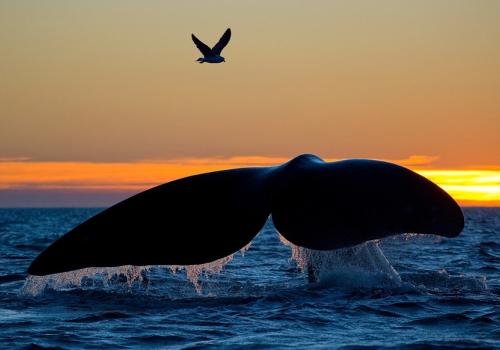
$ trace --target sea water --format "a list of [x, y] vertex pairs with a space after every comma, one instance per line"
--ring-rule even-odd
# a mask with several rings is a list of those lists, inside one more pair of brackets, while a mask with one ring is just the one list
[[[0, 209], [0, 349], [90, 349], [223, 348], [320, 348], [371, 349], [376, 348], [399, 349], [457, 348], [488, 349], [500, 348], [500, 208], [464, 208], [467, 223], [464, 232], [456, 239], [406, 234], [337, 251], [319, 252], [297, 247], [282, 238], [269, 220], [251, 244], [233, 255], [209, 264], [194, 266], [125, 266], [117, 268], [92, 268], [44, 277], [28, 276], [25, 271], [34, 257], [60, 235], [101, 210], [99, 209]], [[315, 274], [314, 283], [309, 282], [311, 271]]]

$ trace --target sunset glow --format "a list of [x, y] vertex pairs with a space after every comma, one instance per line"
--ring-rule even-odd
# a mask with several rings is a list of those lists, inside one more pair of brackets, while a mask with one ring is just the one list
[[[252, 157], [213, 158], [189, 158], [166, 161], [149, 161], [104, 163], [84, 162], [52, 162], [8, 161], [0, 162], [0, 190], [66, 190], [83, 192], [89, 191], [105, 193], [115, 191], [128, 191], [132, 194], [163, 183], [187, 176], [211, 171], [250, 166], [267, 166], [281, 164], [289, 159], [278, 157], [270, 157], [254, 156]], [[426, 177], [440, 186], [462, 205], [471, 205], [494, 206], [500, 205], [500, 169], [488, 169], [484, 170], [470, 169], [453, 170], [449, 169], [418, 169], [418, 167], [426, 164], [425, 159], [429, 160], [433, 157], [414, 156], [407, 159], [396, 160], [389, 160], [409, 167]]]
[[[88, 196], [88, 205], [111, 204], [141, 190], [187, 175], [229, 168], [279, 164], [301, 153], [315, 153], [327, 160], [354, 158], [384, 159], [414, 169], [443, 187], [463, 205], [500, 205], [498, 174], [500, 170], [500, 34], [499, 25], [500, 1], [317, 1], [314, 5], [298, 0], [276, 0], [269, 2], [216, 1], [212, 2], [169, 1], [141, 2], [88, 0], [77, 4], [58, 0], [49, 2], [3, 1], [0, 5], [0, 205], [60, 205], [56, 195], [64, 193], [66, 204], [82, 205], [82, 196]], [[212, 44], [230, 26], [233, 38], [223, 53], [228, 62], [214, 65], [195, 63], [200, 53], [191, 40], [191, 33]]]
[[480, 170], [468, 169], [466, 170], [422, 170], [417, 172], [434, 182], [445, 190], [456, 200], [463, 205], [475, 205], [496, 206], [500, 205], [500, 169], [494, 170]]

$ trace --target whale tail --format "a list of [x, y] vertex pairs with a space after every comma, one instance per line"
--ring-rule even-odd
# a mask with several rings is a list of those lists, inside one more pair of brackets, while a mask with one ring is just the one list
[[44, 275], [74, 270], [89, 267], [109, 267], [125, 265], [194, 265], [207, 263], [227, 256], [247, 245], [265, 224], [270, 212], [269, 202], [262, 186], [262, 171], [255, 169], [240, 169], [193, 176], [164, 184], [138, 194], [105, 210], [79, 225], [53, 243], [35, 259], [29, 268], [28, 273], [34, 275]]
[[79, 225], [53, 243], [34, 260], [28, 269], [30, 275], [46, 275], [90, 267], [110, 267], [126, 265], [195, 265], [208, 263], [231, 254], [247, 245], [262, 228], [270, 214], [277, 229], [287, 240], [298, 246], [318, 250], [328, 250], [353, 246], [366, 241], [406, 232], [436, 234], [449, 237], [458, 236], [464, 225], [463, 213], [453, 199], [435, 184], [408, 169], [389, 163], [370, 160], [350, 160], [328, 163], [315, 156], [302, 155], [280, 166], [228, 170], [192, 176], [164, 184], [140, 193], [105, 210]]

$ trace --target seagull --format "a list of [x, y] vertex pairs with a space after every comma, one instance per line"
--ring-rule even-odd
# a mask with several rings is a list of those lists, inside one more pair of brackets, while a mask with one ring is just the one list
[[205, 63], [203, 62], [212, 63], [218, 63], [225, 62], [225, 58], [220, 55], [222, 51], [229, 41], [231, 36], [231, 31], [229, 27], [224, 33], [215, 46], [211, 48], [201, 41], [192, 33], [192, 39], [199, 50], [200, 50], [204, 57], [201, 57], [196, 60], [200, 63]]

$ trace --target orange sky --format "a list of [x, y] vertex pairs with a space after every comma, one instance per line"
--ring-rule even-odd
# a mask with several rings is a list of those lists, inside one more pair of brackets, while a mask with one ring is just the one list
[[[78, 204], [79, 193], [86, 192], [95, 192], [108, 193], [118, 192], [123, 193], [117, 199], [123, 199], [129, 195], [168, 181], [195, 174], [231, 168], [250, 166], [264, 166], [275, 165], [285, 162], [286, 158], [254, 156], [256, 157], [209, 158], [187, 158], [168, 161], [150, 161], [111, 163], [73, 162], [35, 162], [23, 160], [0, 162], [0, 206], [8, 206], [8, 202], [2, 200], [1, 191], [26, 190], [33, 192], [42, 191], [48, 193], [59, 190], [74, 192], [74, 204]], [[413, 156], [406, 159], [388, 160], [411, 168], [439, 185], [449, 193], [462, 205], [472, 205], [495, 206], [500, 205], [500, 167], [487, 169], [468, 169], [456, 170], [444, 169], [438, 170], [429, 168], [435, 157]], [[110, 198], [103, 201], [101, 205], [109, 205], [114, 202]]]
[[[424, 169], [468, 172], [425, 173], [465, 203], [498, 203], [498, 171], [500, 158], [500, 1], [430, 0], [403, 2], [398, 0], [320, 1], [279, 0], [261, 1], [140, 1], [125, 0], [68, 2], [64, 0], [38, 1], [0, 1], [0, 187], [5, 191], [43, 191], [48, 195], [57, 189], [81, 191], [83, 186], [96, 186], [92, 191], [110, 191], [113, 186], [131, 191], [182, 175], [245, 163], [251, 155], [281, 161], [305, 152], [333, 158], [367, 158], [401, 160], [417, 154], [435, 157]], [[189, 38], [192, 31], [208, 43], [214, 43], [229, 25], [234, 36], [223, 54], [228, 62], [216, 65], [194, 63], [199, 53]], [[0, 192], [0, 205], [7, 206], [13, 197], [9, 194], [3, 202]], [[227, 159], [224, 164], [206, 162], [215, 159]], [[195, 159], [205, 163], [199, 167], [189, 163]], [[245, 160], [233, 163], [235, 156]], [[419, 164], [410, 167], [423, 170]]]

